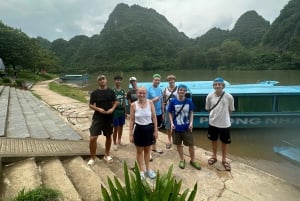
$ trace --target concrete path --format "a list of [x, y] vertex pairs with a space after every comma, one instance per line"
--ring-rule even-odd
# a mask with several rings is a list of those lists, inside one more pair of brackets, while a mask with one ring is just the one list
[[[188, 148], [184, 148], [187, 164], [185, 169], [183, 170], [178, 167], [179, 158], [176, 150], [174, 146], [168, 150], [164, 148], [167, 141], [167, 136], [160, 132], [158, 142], [158, 147], [163, 148], [165, 153], [161, 154], [153, 153], [154, 160], [151, 164], [152, 168], [161, 172], [165, 173], [170, 165], [173, 165], [173, 172], [175, 177], [182, 180], [184, 188], [191, 188], [197, 181], [198, 185], [198, 190], [196, 200], [220, 200], [224, 201], [229, 200], [259, 200], [264, 201], [268, 200], [272, 201], [277, 200], [300, 200], [300, 189], [279, 178], [249, 166], [238, 161], [231, 161], [232, 171], [226, 172], [219, 161], [214, 166], [210, 166], [206, 163], [211, 154], [209, 151], [196, 147], [196, 159], [202, 164], [202, 170], [196, 170], [188, 164], [189, 159], [188, 152]], [[60, 95], [49, 90], [47, 86], [49, 81], [35, 84], [32, 89], [34, 93], [38, 94], [45, 102], [59, 110], [61, 110], [61, 114], [66, 117], [71, 114], [75, 114], [80, 117], [91, 116], [92, 111], [88, 109], [88, 105]], [[124, 125], [123, 142], [125, 145], [116, 150], [111, 150], [111, 153], [116, 160], [113, 165], [109, 167], [113, 170], [115, 165], [121, 165], [116, 161], [127, 161], [129, 166], [133, 166], [135, 159], [135, 147], [129, 143], [128, 136], [128, 124]], [[90, 118], [77, 118], [72, 123], [72, 128], [82, 133], [83, 138], [88, 139], [89, 134], [88, 129], [90, 122]], [[104, 147], [104, 138], [99, 136], [99, 142], [100, 146]], [[121, 172], [118, 176], [122, 177]]]

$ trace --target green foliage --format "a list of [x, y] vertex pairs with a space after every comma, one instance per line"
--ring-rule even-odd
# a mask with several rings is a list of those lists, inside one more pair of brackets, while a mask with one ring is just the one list
[[24, 189], [19, 192], [17, 196], [13, 199], [10, 201], [56, 201], [62, 198], [62, 194], [59, 192], [55, 190], [49, 188], [43, 187], [37, 187], [36, 189], [30, 190], [26, 192]]
[[181, 188], [182, 182], [180, 179], [179, 183], [172, 174], [172, 165], [169, 169], [167, 174], [162, 176], [158, 172], [155, 185], [153, 188], [146, 180], [141, 180], [140, 171], [136, 162], [135, 164], [134, 171], [135, 172], [130, 174], [127, 165], [125, 161], [124, 165], [125, 187], [122, 186], [119, 181], [115, 176], [114, 182], [108, 177], [109, 188], [110, 194], [107, 189], [102, 186], [102, 191], [103, 197], [105, 201], [142, 201], [140, 200], [147, 201], [186, 201], [184, 200], [190, 201], [194, 200], [197, 190], [197, 184], [195, 184], [193, 189], [191, 192], [187, 189], [181, 193]]
[[24, 80], [22, 79], [17, 79], [15, 80], [16, 84], [17, 87], [22, 87], [24, 82]]
[[66, 85], [62, 84], [59, 84], [55, 82], [50, 82], [49, 85], [50, 90], [52, 90], [62, 95], [72, 98], [81, 102], [86, 103], [87, 101], [86, 96], [87, 98], [87, 95], [85, 91], [81, 90], [81, 89]]
[[8, 77], [4, 77], [3, 79], [3, 83], [12, 83], [11, 79]]

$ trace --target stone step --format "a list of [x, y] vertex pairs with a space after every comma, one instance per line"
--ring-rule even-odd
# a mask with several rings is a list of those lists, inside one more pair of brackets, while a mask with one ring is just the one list
[[105, 186], [104, 182], [100, 179], [97, 175], [81, 157], [76, 157], [69, 160], [64, 161], [64, 167], [68, 176], [74, 185], [78, 192], [80, 194], [83, 201], [97, 201], [102, 198], [101, 185]]
[[24, 160], [9, 164], [10, 165], [6, 165], [3, 167], [2, 180], [1, 198], [0, 200], [9, 200], [14, 197], [18, 195], [19, 192], [23, 189], [26, 191], [32, 189], [33, 189], [41, 185], [42, 183], [38, 168], [33, 157], [28, 159]]
[[9, 87], [5, 87], [3, 86], [1, 87], [0, 102], [0, 133], [0, 137], [5, 136], [6, 125], [7, 121], [8, 112], [9, 100], [9, 94], [10, 92]]
[[59, 159], [55, 157], [48, 160], [42, 161], [40, 164], [41, 173], [42, 177], [43, 185], [44, 185], [52, 189], [55, 189], [60, 191], [64, 196], [64, 200], [67, 201], [82, 201], [81, 197], [77, 191], [75, 187], [69, 178], [65, 170], [63, 165]]

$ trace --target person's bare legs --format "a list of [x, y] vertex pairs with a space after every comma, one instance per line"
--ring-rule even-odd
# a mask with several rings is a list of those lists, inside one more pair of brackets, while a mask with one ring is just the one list
[[98, 136], [90, 136], [90, 141], [89, 145], [90, 151], [91, 159], [95, 160], [96, 156], [97, 142], [97, 140]]
[[148, 146], [144, 147], [144, 162], [145, 160], [146, 171], [151, 170], [149, 169], [150, 167], [150, 163], [149, 162], [150, 160], [151, 146]]
[[183, 150], [183, 146], [181, 145], [177, 145], [177, 150], [179, 154], [180, 160], [184, 160]]
[[121, 141], [123, 130], [123, 125], [119, 125], [121, 126], [118, 126], [118, 139], [117, 144], [120, 145], [121, 145]]
[[[189, 146], [189, 151], [190, 157], [192, 162], [194, 162], [195, 158], [195, 151], [194, 146]], [[181, 147], [182, 147], [182, 146], [181, 145]]]
[[140, 172], [144, 172], [145, 171], [143, 163], [143, 159], [145, 156], [143, 155], [144, 151], [144, 147], [142, 147], [136, 146], [136, 158], [140, 171]]
[[105, 156], [109, 156], [111, 146], [112, 142], [112, 136], [110, 135], [108, 136], [106, 136], [105, 147]]
[[222, 162], [226, 162], [227, 148], [227, 144], [223, 143], [222, 144]]
[[113, 131], [113, 144], [116, 145], [117, 145], [117, 140], [118, 130], [118, 126], [114, 126]]
[[170, 129], [167, 129], [167, 134], [169, 143], [172, 144], [172, 133]]
[[211, 141], [212, 146], [213, 156], [212, 157], [216, 159], [217, 159], [217, 145], [218, 141]]

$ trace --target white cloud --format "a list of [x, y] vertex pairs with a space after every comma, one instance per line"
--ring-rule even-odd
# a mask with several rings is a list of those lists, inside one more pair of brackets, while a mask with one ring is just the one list
[[4, 23], [15, 28], [19, 28], [26, 33], [33, 37], [40, 36], [52, 40], [59, 38], [63, 38], [68, 40], [76, 35], [85, 35], [90, 36], [94, 34], [99, 34], [107, 21], [110, 14], [118, 3], [123, 2], [130, 5], [137, 4], [141, 6], [154, 9], [159, 13], [163, 15], [180, 31], [193, 38], [203, 34], [213, 27], [218, 27], [224, 29], [232, 29], [236, 21], [241, 15], [250, 10], [255, 10], [267, 20], [272, 22], [279, 14], [281, 9], [287, 4], [289, 0], [242, 0], [184, 0], [126, 0], [122, 1], [116, 0], [112, 0], [108, 1], [104, 0], [63, 0], [41, 0], [37, 1], [27, 0], [10, 0], [8, 1], [0, 0], [0, 19]]

